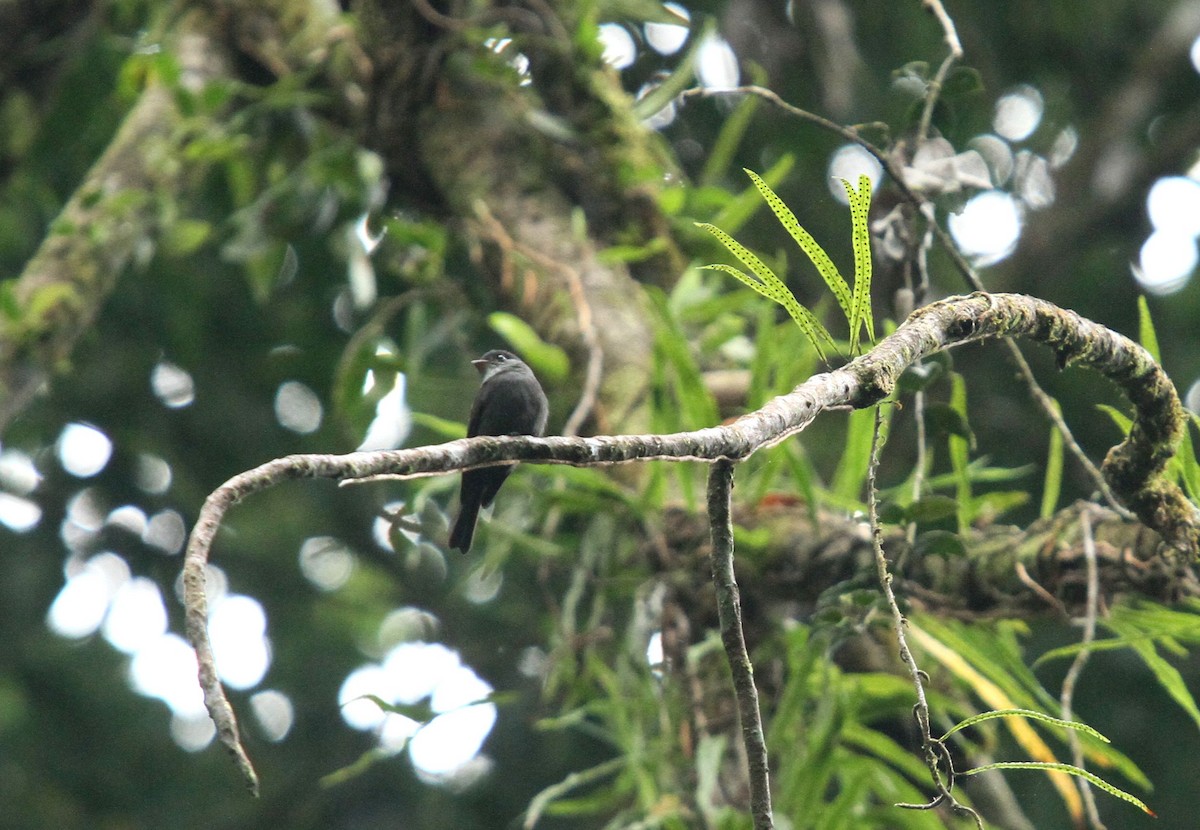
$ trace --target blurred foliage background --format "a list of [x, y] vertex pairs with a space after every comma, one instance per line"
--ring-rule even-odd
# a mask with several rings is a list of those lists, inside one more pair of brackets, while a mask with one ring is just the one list
[[[1163, 363], [1192, 409], [1200, 407], [1200, 288], [1194, 278], [1200, 171], [1200, 5], [1193, 0], [947, 3], [965, 52], [930, 117], [948, 152], [931, 167], [912, 157], [927, 84], [947, 52], [943, 29], [920, 1], [514, 2], [172, 3], [0, 3], [0, 827], [27, 828], [722, 827], [748, 827], [736, 725], [706, 576], [703, 469], [695, 465], [583, 470], [525, 467], [512, 477], [468, 558], [442, 548], [457, 476], [339, 488], [328, 482], [286, 483], [235, 508], [215, 547], [213, 612], [226, 600], [228, 675], [265, 788], [250, 800], [198, 711], [176, 590], [184, 540], [206, 495], [233, 475], [281, 455], [418, 445], [460, 437], [477, 381], [468, 360], [497, 345], [522, 351], [551, 396], [551, 431], [634, 432], [699, 428], [755, 407], [822, 368], [804, 337], [777, 308], [704, 264], [728, 257], [694, 222], [713, 222], [759, 252], [809, 308], [834, 310], [821, 284], [741, 171], [760, 172], [848, 274], [850, 218], [833, 177], [875, 174], [875, 320], [897, 320], [924, 230], [871, 160], [840, 135], [724, 87], [753, 82], [884, 147], [896, 164], [926, 175], [935, 216], [979, 262], [988, 289], [1035, 294], [1136, 338], [1138, 295], [1148, 291]], [[894, 809], [930, 792], [910, 726], [911, 688], [900, 678], [854, 523], [865, 472], [848, 461], [863, 424], [834, 416], [738, 468], [739, 573], [768, 725], [780, 827], [966, 827], [952, 815]], [[1076, 692], [1075, 713], [1114, 740], [1100, 774], [1152, 804], [1160, 830], [1193, 827], [1200, 607], [1187, 599], [1171, 608], [1112, 592], [1102, 630], [1128, 646], [1096, 653]], [[962, 349], [930, 371], [932, 473], [956, 494], [949, 441], [971, 435], [973, 528], [949, 557], [969, 555], [971, 533], [1037, 519], [1051, 431], [996, 345]], [[1021, 705], [1053, 712], [1067, 659], [1034, 660], [1080, 635], [1062, 616], [1030, 599], [928, 598], [912, 607], [917, 624]], [[1098, 461], [1122, 433], [1098, 404], [1122, 406], [1106, 383], [1031, 348], [1027, 356], [1089, 455]], [[995, 827], [1070, 827], [1070, 801], [1039, 773], [982, 776], [967, 792]], [[947, 724], [989, 705], [980, 685], [926, 651], [935, 711]], [[916, 425], [898, 409], [881, 479], [896, 499], [916, 460]], [[962, 764], [1027, 757], [1003, 725], [963, 736]], [[936, 246], [928, 255], [929, 299], [969, 290]], [[466, 726], [430, 725], [426, 763], [404, 737], [439, 712], [468, 713]], [[1069, 457], [1057, 505], [1092, 496], [1092, 484]], [[1152, 826], [1131, 806], [1101, 796], [1108, 827]], [[966, 221], [981, 194], [1002, 210]], [[953, 510], [922, 529], [959, 532]], [[1179, 199], [1150, 201], [1165, 180]]]

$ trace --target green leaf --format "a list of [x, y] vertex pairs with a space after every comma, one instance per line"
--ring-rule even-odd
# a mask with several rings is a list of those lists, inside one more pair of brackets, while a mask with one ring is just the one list
[[1020, 769], [1046, 771], [1057, 771], [1083, 778], [1096, 787], [1136, 806], [1150, 816], [1157, 816], [1146, 804], [1134, 796], [1108, 783], [1094, 774], [1073, 765], [1055, 762], [998, 762], [959, 772], [963, 775], [973, 775], [987, 771]]
[[918, 535], [915, 544], [915, 552], [922, 557], [932, 555], [947, 557], [957, 557], [965, 555], [966, 549], [964, 542], [958, 534], [943, 530], [930, 530]]
[[679, 426], [686, 429], [694, 429], [715, 424], [718, 420], [717, 406], [704, 384], [702, 376], [689, 350], [688, 345], [681, 331], [667, 326], [660, 326], [656, 332], [659, 351], [674, 376], [674, 391], [678, 402]]
[[717, 22], [716, 17], [707, 17], [701, 24], [697, 32], [694, 28], [689, 37], [687, 50], [668, 77], [636, 102], [633, 107], [635, 117], [640, 120], [644, 120], [656, 114], [678, 97], [693, 81], [695, 73], [695, 64], [701, 47], [716, 30]]
[[[736, 233], [761, 207], [763, 203], [759, 190], [755, 187], [748, 187], [728, 201], [713, 218], [713, 223], [731, 233]], [[794, 166], [795, 158], [792, 154], [785, 154], [761, 176], [769, 186], [776, 186], [783, 181]]]
[[852, 242], [855, 260], [855, 279], [852, 301], [852, 313], [850, 319], [850, 352], [852, 356], [857, 354], [861, 327], [865, 325], [869, 342], [874, 342], [874, 332], [870, 293], [872, 277], [872, 258], [868, 220], [872, 191], [870, 178], [860, 174], [857, 192], [848, 180], [841, 180], [850, 204], [852, 223]]
[[947, 404], [935, 403], [930, 403], [926, 406], [924, 416], [927, 429], [931, 437], [958, 436], [969, 442], [972, 436], [969, 424], [967, 420], [960, 411]]
[[1104, 625], [1127, 640], [1130, 647], [1142, 660], [1154, 675], [1159, 684], [1170, 696], [1191, 718], [1200, 728], [1200, 711], [1180, 672], [1159, 654], [1153, 642], [1140, 636], [1144, 632], [1137, 627], [1127, 624], [1128, 620], [1121, 616], [1115, 616], [1103, 621]]
[[1139, 320], [1139, 342], [1151, 355], [1156, 362], [1161, 362], [1160, 350], [1157, 336], [1145, 296], [1140, 294], [1137, 299]]
[[466, 437], [466, 425], [460, 422], [443, 418], [427, 413], [413, 411], [412, 416], [414, 425], [423, 427], [430, 430], [439, 436], [447, 440], [454, 440]]
[[762, 178], [752, 171], [745, 169], [746, 174], [750, 177], [780, 222], [816, 267], [822, 277], [833, 293], [848, 321], [852, 320], [853, 308], [850, 288], [826, 252], [799, 223], [794, 214]]
[[1174, 457], [1172, 463], [1178, 465], [1179, 475], [1185, 490], [1194, 503], [1200, 504], [1200, 461], [1198, 461], [1191, 433], [1191, 423], [1200, 424], [1200, 420], [1195, 414], [1189, 413], [1190, 417], [1185, 425], [1183, 437]]
[[385, 750], [379, 747], [374, 747], [364, 752], [352, 763], [327, 774], [319, 779], [319, 785], [323, 788], [331, 788], [347, 782], [366, 772], [377, 763], [393, 756], [395, 752], [391, 750]]
[[787, 312], [800, 328], [822, 360], [827, 361], [826, 351], [822, 347], [822, 342], [830, 351], [838, 348], [829, 332], [809, 309], [804, 307], [789, 293], [784, 297], [775, 289], [730, 265], [718, 264], [703, 266], [710, 270], [724, 272], [735, 277], [768, 299], [773, 300], [786, 308]]
[[1024, 490], [1014, 490], [1012, 491], [996, 491], [985, 493], [973, 499], [971, 503], [971, 511], [972, 519], [984, 516], [990, 521], [994, 521], [998, 517], [1029, 502], [1031, 497], [1029, 492]]
[[[746, 95], [728, 115], [722, 119], [721, 129], [706, 155], [706, 160], [697, 181], [702, 185], [715, 185], [726, 175], [739, 145], [754, 121], [754, 117], [764, 99], [756, 95]], [[770, 83], [765, 70], [754, 64], [750, 64], [750, 83], [760, 85]], [[795, 157], [786, 154], [779, 160], [790, 170]], [[718, 225], [733, 233], [736, 229], [722, 221], [716, 221]], [[762, 203], [755, 197], [756, 204]], [[775, 181], [783, 180], [781, 175]], [[772, 177], [766, 176], [769, 182]], [[775, 168], [780, 166], [778, 161]]]
[[956, 732], [981, 722], [1002, 717], [1023, 717], [1061, 727], [1073, 729], [1090, 735], [1108, 744], [1109, 739], [1088, 725], [1079, 722], [1060, 719], [1034, 710], [1024, 709], [1003, 709], [986, 711], [967, 718], [956, 724], [938, 740], [944, 742], [948, 737]]
[[1097, 404], [1096, 408], [1110, 417], [1124, 435], [1128, 435], [1133, 422], [1131, 418], [1116, 408], [1112, 406], [1104, 404]]
[[523, 821], [522, 828], [532, 828], [537, 824], [542, 815], [549, 807], [569, 793], [579, 788], [591, 785], [598, 781], [615, 775], [620, 772], [627, 762], [624, 757], [617, 757], [580, 772], [572, 772], [559, 782], [543, 789], [531, 800]]
[[[1050, 430], [1049, 446], [1040, 512], [1040, 517], [1044, 519], [1049, 518], [1055, 512], [1060, 498], [1064, 465], [1064, 453], [1063, 436], [1059, 429], [1052, 426]], [[1061, 415], [1061, 409], [1056, 400], [1050, 400], [1056, 414]]]
[[560, 381], [566, 379], [569, 373], [569, 360], [565, 352], [559, 347], [544, 341], [530, 325], [517, 316], [504, 312], [492, 312], [487, 318], [489, 327], [508, 341], [536, 373], [542, 376], [544, 380]]
[[946, 367], [943, 363], [932, 360], [926, 360], [911, 365], [902, 373], [898, 381], [898, 390], [905, 395], [925, 390], [945, 374]]
[[948, 496], [935, 494], [926, 496], [908, 506], [906, 510], [908, 521], [919, 522], [933, 522], [955, 515], [958, 509], [956, 500]]
[[1051, 661], [1075, 656], [1082, 651], [1094, 652], [1119, 649], [1129, 647], [1130, 641], [1120, 637], [1095, 640], [1090, 643], [1076, 642], [1049, 650], [1040, 655], [1031, 665], [1034, 668]]
[[981, 92], [985, 89], [981, 74], [974, 67], [962, 66], [957, 66], [950, 72], [943, 85], [941, 94], [943, 98], [952, 98], [975, 94]]
[[180, 257], [189, 255], [199, 249], [210, 236], [213, 229], [209, 223], [199, 220], [181, 219], [167, 225], [164, 229], [163, 238], [164, 251], [172, 256]]
[[[971, 507], [973, 503], [969, 467], [969, 454], [971, 442], [966, 438], [951, 434], [948, 438], [949, 457], [956, 482], [956, 498], [959, 504], [958, 520], [960, 532], [966, 532], [974, 517]], [[951, 373], [950, 377], [952, 386], [950, 408], [958, 414], [964, 423], [969, 423], [967, 412], [967, 398], [965, 381], [960, 373]]]

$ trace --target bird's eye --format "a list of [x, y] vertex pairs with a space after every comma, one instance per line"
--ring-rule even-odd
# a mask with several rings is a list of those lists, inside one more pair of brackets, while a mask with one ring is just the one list
[[504, 362], [508, 359], [506, 355], [502, 353], [497, 355], [497, 360], [500, 362]]

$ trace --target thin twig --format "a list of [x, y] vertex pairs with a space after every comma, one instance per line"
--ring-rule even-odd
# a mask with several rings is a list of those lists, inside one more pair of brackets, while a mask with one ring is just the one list
[[708, 483], [708, 510], [711, 534], [711, 566], [717, 597], [717, 606], [721, 637], [731, 669], [748, 769], [751, 810], [755, 830], [770, 830], [773, 826], [769, 780], [769, 765], [752, 665], [746, 647], [742, 625], [739, 593], [735, 578], [733, 563], [734, 546], [731, 508], [734, 462], [722, 457], [711, 465]]
[[928, 135], [934, 109], [943, 88], [946, 77], [950, 69], [964, 54], [954, 23], [939, 0], [922, 0], [922, 4], [932, 13], [942, 27], [947, 47], [949, 51], [928, 87], [918, 130], [918, 140], [923, 141]]
[[[860, 146], [876, 159], [890, 177], [896, 181], [906, 199], [914, 204], [920, 204], [920, 199], [904, 183], [901, 173], [893, 164], [887, 153], [876, 145], [862, 137], [857, 127], [845, 127], [821, 116], [790, 104], [769, 88], [752, 84], [723, 89], [712, 89], [699, 87], [686, 90], [680, 95], [681, 99], [696, 97], [713, 97], [753, 95], [765, 100], [794, 117], [807, 121], [836, 134], [848, 141]], [[887, 128], [884, 124], [866, 124], [861, 126]]]
[[1015, 571], [1019, 580], [1051, 607], [1055, 608], [1064, 616], [1069, 616], [1065, 604], [1052, 594], [1032, 577], [1023, 563], [1017, 559], [1015, 563]]
[[[928, 440], [925, 419], [926, 407], [925, 392], [919, 389], [913, 396], [913, 414], [916, 430], [916, 461], [913, 478], [912, 499], [915, 503], [922, 497], [927, 466]], [[928, 252], [932, 245], [932, 234], [930, 227], [935, 221], [932, 216], [926, 216], [926, 228], [916, 252], [916, 258], [918, 278], [916, 285], [911, 285], [911, 268], [908, 276], [909, 286], [914, 304], [919, 308], [928, 302], [930, 283], [928, 264]], [[906, 530], [906, 538], [910, 547], [915, 545], [917, 530], [917, 522], [912, 521]]]
[[[942, 742], [932, 737], [930, 730], [929, 709], [924, 686], [925, 673], [919, 668], [908, 645], [905, 633], [906, 622], [897, 602], [882, 541], [882, 530], [879, 524], [876, 479], [881, 448], [887, 439], [881, 434], [883, 424], [882, 409], [877, 406], [875, 412], [872, 445], [867, 481], [868, 519], [871, 527], [872, 541], [878, 579], [891, 613], [900, 656], [910, 673], [916, 696], [916, 703], [913, 709], [920, 733], [924, 757], [938, 795], [928, 804], [912, 804], [902, 803], [895, 806], [913, 809], [931, 809], [943, 802], [956, 812], [971, 816], [980, 830], [984, 828], [981, 817], [971, 808], [958, 802], [951, 791], [954, 781], [953, 767], [948, 750]], [[949, 781], [944, 779], [942, 773], [944, 762]]]
[[[1087, 576], [1086, 607], [1080, 651], [1076, 655], [1063, 680], [1060, 696], [1063, 720], [1073, 721], [1073, 695], [1079, 678], [1090, 656], [1090, 646], [1095, 637], [1099, 590], [1099, 579], [1095, 544], [1093, 536], [1091, 510], [1090, 506], [1085, 506], [1080, 513], [1080, 524]], [[1089, 823], [1093, 830], [1106, 830], [1100, 817], [1090, 783], [1078, 776], [1076, 781], [1083, 800]], [[1067, 730], [1068, 742], [1072, 752], [1074, 766], [1085, 769], [1085, 760], [1080, 739], [1076, 730]]]

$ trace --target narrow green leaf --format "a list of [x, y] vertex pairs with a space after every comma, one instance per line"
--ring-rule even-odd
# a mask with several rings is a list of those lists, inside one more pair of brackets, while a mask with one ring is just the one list
[[790, 296], [790, 292], [770, 267], [763, 263], [759, 257], [727, 233], [711, 223], [695, 223], [701, 228], [715, 236], [730, 252], [748, 268], [761, 283], [761, 288], [755, 287], [763, 294], [783, 304], [782, 293]]
[[[731, 233], [736, 233], [761, 207], [763, 203], [760, 193], [756, 187], [748, 186], [740, 193], [729, 199], [712, 218], [713, 223]], [[785, 154], [761, 176], [769, 186], [776, 186], [786, 178], [794, 166], [795, 158], [792, 154]]]
[[[1173, 461], [1178, 464], [1181, 478], [1185, 490], [1194, 503], [1200, 504], [1200, 461], [1198, 461], [1192, 436], [1190, 424], [1185, 424], [1184, 434]], [[1189, 421], [1200, 424], [1200, 420], [1193, 413]]]
[[393, 756], [396, 752], [374, 747], [364, 752], [353, 762], [321, 777], [318, 784], [323, 788], [331, 788], [347, 782], [366, 772], [377, 763]]
[[[703, 187], [718, 184], [721, 177], [725, 176], [738, 147], [754, 120], [754, 116], [762, 102], [761, 97], [747, 94], [723, 120], [721, 128], [709, 151], [698, 180]], [[751, 63], [750, 72], [753, 77], [750, 82], [756, 84], [770, 83], [766, 71]], [[732, 232], [737, 230], [718, 220], [718, 225]], [[792, 157], [785, 155], [789, 169], [791, 166]]]
[[959, 722], [943, 735], [939, 740], [943, 741], [956, 732], [981, 722], [1002, 717], [1023, 717], [1061, 727], [1077, 730], [1090, 735], [1108, 744], [1109, 739], [1088, 725], [1074, 721], [1068, 721], [1033, 710], [1016, 708], [1016, 709], [991, 710], [974, 715]]
[[[1200, 728], [1200, 711], [1180, 672], [1159, 654], [1152, 641], [1137, 638], [1137, 630], [1120, 631], [1114, 628], [1114, 620], [1106, 620], [1104, 624], [1124, 637], [1131, 634], [1129, 645], [1138, 655], [1151, 671], [1160, 685], [1170, 696], [1191, 718]], [[1116, 628], [1124, 628], [1118, 622]]]
[[797, 302], [789, 293], [784, 297], [763, 283], [758, 281], [736, 268], [722, 264], [711, 264], [703, 267], [713, 270], [717, 270], [734, 276], [749, 287], [766, 297], [782, 305], [799, 327], [809, 339], [822, 361], [827, 361], [826, 348], [836, 351], [836, 344], [829, 332], [809, 310]]
[[915, 552], [922, 558], [927, 556], [960, 557], [965, 555], [966, 551], [965, 545], [962, 539], [957, 533], [941, 530], [931, 530], [920, 534], [916, 537]]
[[764, 180], [750, 169], [744, 169], [778, 219], [814, 265], [834, 295], [849, 322], [852, 315], [852, 302], [850, 288], [826, 252], [800, 224], [793, 213]]
[[970, 508], [973, 519], [983, 516], [989, 521], [993, 521], [1000, 516], [1029, 502], [1031, 494], [1025, 490], [1014, 490], [1012, 491], [994, 491], [982, 494], [973, 499]]
[[857, 192], [848, 180], [841, 180], [850, 204], [852, 223], [852, 242], [855, 260], [855, 280], [853, 291], [850, 331], [851, 355], [856, 355], [861, 327], [866, 326], [869, 341], [874, 342], [874, 333], [870, 291], [872, 278], [872, 259], [868, 219], [872, 191], [870, 178], [860, 174]]
[[526, 812], [522, 826], [526, 828], [534, 827], [548, 807], [571, 792], [617, 774], [627, 762], [625, 758], [619, 757], [604, 762], [589, 769], [578, 772], [572, 772], [559, 782], [545, 788], [532, 799]]
[[716, 29], [716, 20], [708, 17], [698, 31], [693, 30], [688, 39], [688, 47], [682, 58], [668, 77], [647, 94], [634, 103], [633, 109], [636, 117], [640, 120], [645, 120], [656, 114], [671, 103], [685, 89], [691, 84], [695, 76], [695, 64], [701, 47]]
[[670, 313], [665, 296], [660, 292], [647, 292], [654, 313], [656, 364], [660, 371], [667, 371], [668, 383], [673, 380], [673, 390], [678, 405], [670, 409], [675, 415], [676, 420], [668, 425], [672, 429], [694, 429], [718, 422], [718, 412], [716, 404], [706, 386], [687, 339], [679, 325], [676, 317]]
[[1128, 435], [1133, 422], [1132, 419], [1116, 408], [1112, 406], [1104, 404], [1097, 404], [1096, 408], [1110, 417], [1124, 435]]
[[[1050, 430], [1049, 446], [1040, 512], [1040, 517], [1046, 519], [1053, 515], [1060, 499], [1064, 464], [1064, 449], [1062, 433], [1056, 428], [1052, 426]], [[1051, 403], [1057, 415], [1062, 415], [1058, 402], [1052, 399]]]
[[[968, 439], [951, 434], [948, 438], [948, 450], [956, 485], [956, 495], [959, 505], [958, 519], [960, 532], [965, 532], [969, 527], [974, 517], [972, 509], [972, 491], [969, 470], [969, 457], [970, 443]], [[967, 416], [967, 397], [965, 381], [960, 373], [952, 372], [950, 376], [952, 386], [950, 404], [951, 409], [957, 413], [963, 421], [969, 423]]]
[[[1039, 668], [1042, 664], [1059, 659], [1072, 658], [1085, 649], [1090, 652], [1104, 651], [1129, 647], [1130, 641], [1122, 637], [1115, 637], [1095, 640], [1090, 643], [1076, 642], [1049, 650], [1040, 655], [1031, 663], [1031, 668]], [[1150, 639], [1148, 635], [1145, 639]]]
[[1132, 795], [1108, 783], [1094, 774], [1073, 765], [1055, 762], [998, 762], [960, 772], [961, 775], [974, 775], [985, 771], [1020, 769], [1044, 771], [1057, 771], [1083, 778], [1098, 788], [1132, 804], [1151, 816], [1157, 816], [1144, 802]]
[[1139, 319], [1139, 342], [1151, 355], [1156, 362], [1161, 362], [1159, 343], [1147, 302], [1144, 295], [1139, 295], [1137, 299]]
[[565, 351], [556, 345], [547, 342], [526, 322], [517, 316], [504, 312], [493, 312], [488, 316], [487, 321], [490, 328], [505, 338], [535, 372], [545, 379], [564, 380], [569, 373], [570, 363]]
[[926, 523], [933, 522], [955, 515], [957, 511], [956, 500], [946, 495], [930, 494], [907, 506], [904, 521], [911, 522]]

